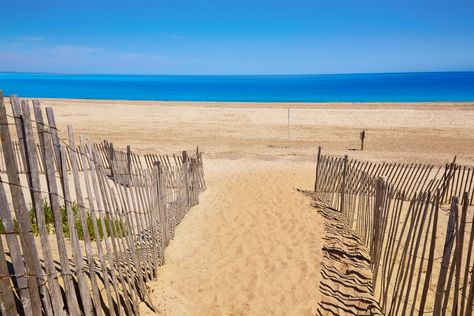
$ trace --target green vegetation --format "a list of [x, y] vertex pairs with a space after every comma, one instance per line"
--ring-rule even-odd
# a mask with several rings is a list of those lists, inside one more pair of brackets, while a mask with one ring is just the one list
[[[100, 219], [96, 218], [100, 238], [107, 236], [122, 237], [126, 235], [126, 228], [122, 221], [104, 218], [105, 234]], [[43, 208], [47, 233], [51, 234], [55, 232], [53, 211], [50, 205], [45, 201]], [[76, 230], [80, 240], [84, 240], [84, 229], [78, 213], [78, 206], [74, 201], [72, 208]], [[64, 235], [69, 238], [70, 234], [67, 216], [67, 210], [64, 204], [60, 207], [61, 223], [61, 227]], [[94, 228], [92, 216], [89, 212], [86, 212], [86, 220], [88, 232], [90, 240], [95, 240]], [[29, 210], [29, 216], [32, 227], [32, 230], [35, 235], [39, 235], [39, 229], [34, 208]], [[19, 233], [19, 226], [17, 220], [13, 219], [15, 232]], [[0, 234], [4, 234], [5, 232], [4, 226], [0, 218]]]
[[[14, 217], [13, 222], [14, 230], [17, 234], [19, 231], [19, 225], [16, 219]], [[5, 229], [2, 221], [0, 218], [0, 234], [4, 234], [5, 233]]]

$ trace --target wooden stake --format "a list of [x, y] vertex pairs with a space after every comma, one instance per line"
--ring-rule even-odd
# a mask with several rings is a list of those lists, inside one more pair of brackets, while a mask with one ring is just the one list
[[[457, 213], [458, 206], [457, 205], [458, 201], [458, 197], [453, 197], [452, 200], [447, 229], [440, 272], [437, 284], [436, 294], [433, 312], [434, 316], [440, 315], [442, 305], [443, 297], [445, 294], [445, 289], [446, 277], [448, 270], [451, 257], [451, 253], [454, 242], [455, 234], [455, 225]], [[447, 292], [446, 295], [450, 295]]]
[[364, 149], [365, 132], [365, 131], [364, 129], [361, 133], [360, 131], [360, 137], [361, 143], [360, 150], [363, 151]]
[[24, 198], [18, 171], [18, 166], [15, 160], [12, 142], [8, 124], [6, 111], [3, 100], [3, 94], [0, 90], [0, 138], [6, 166], [9, 185], [14, 209], [20, 228], [19, 234], [22, 247], [27, 277], [30, 302], [26, 297], [22, 303], [26, 314], [31, 315], [42, 310], [39, 290], [39, 284], [38, 279], [42, 273], [39, 263], [39, 259], [31, 226], [29, 219], [28, 212]]
[[341, 193], [340, 202], [340, 212], [343, 213], [344, 213], [344, 204], [346, 184], [346, 177], [347, 169], [348, 157], [346, 154], [344, 157], [343, 164], [342, 183], [341, 190], [340, 195]]
[[45, 266], [47, 273], [47, 278], [50, 288], [50, 293], [52, 301], [52, 308], [55, 314], [61, 315], [65, 313], [61, 290], [57, 278], [57, 273], [52, 254], [52, 250], [49, 241], [45, 220], [43, 199], [41, 193], [40, 178], [36, 163], [36, 153], [31, 119], [29, 109], [27, 103], [22, 103], [22, 112], [24, 116], [20, 116], [20, 124], [22, 127], [22, 135], [24, 135], [23, 141], [26, 165], [28, 170], [28, 177], [31, 188], [30, 192], [36, 217], [43, 253], [45, 260]]
[[320, 161], [321, 155], [321, 146], [318, 146], [318, 150], [317, 159], [316, 168], [315, 181], [314, 188], [314, 192], [317, 192], [318, 188], [318, 174]]
[[45, 168], [50, 204], [53, 214], [56, 238], [60, 259], [61, 271], [63, 275], [63, 279], [65, 286], [66, 299], [69, 313], [80, 313], [78, 302], [72, 275], [69, 264], [69, 258], [66, 246], [64, 234], [62, 229], [61, 210], [59, 199], [54, 162], [55, 148], [53, 148], [53, 143], [52, 136], [49, 129], [45, 126], [41, 110], [38, 104], [35, 104], [35, 117], [37, 124], [39, 138], [43, 140], [42, 144], [45, 157], [46, 168]]

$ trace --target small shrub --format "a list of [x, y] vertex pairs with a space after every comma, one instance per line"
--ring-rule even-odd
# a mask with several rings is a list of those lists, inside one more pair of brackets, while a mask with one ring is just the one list
[[[106, 230], [106, 234], [104, 234], [100, 218], [96, 218], [96, 222], [98, 227], [99, 235], [101, 239], [105, 236], [122, 237], [126, 236], [126, 230], [123, 221], [104, 218], [104, 222]], [[43, 210], [45, 219], [46, 232], [49, 234], [55, 231], [54, 222], [54, 215], [51, 206], [45, 201], [43, 206]], [[72, 211], [77, 234], [80, 240], [84, 240], [84, 229], [81, 222], [78, 209], [78, 205], [74, 202], [72, 205]], [[60, 206], [61, 226], [64, 236], [70, 239], [70, 233], [67, 215], [67, 210], [65, 205]], [[93, 221], [90, 212], [85, 212], [86, 218], [87, 228], [90, 240], [95, 240], [95, 237]], [[34, 234], [39, 235], [39, 229], [36, 218], [35, 210], [33, 207], [29, 212], [30, 221], [32, 225], [32, 230]], [[0, 233], [3, 227], [1, 224], [0, 229]]]

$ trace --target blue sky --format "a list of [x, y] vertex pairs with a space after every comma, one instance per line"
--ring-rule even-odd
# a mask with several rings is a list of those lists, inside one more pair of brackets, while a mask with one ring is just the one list
[[221, 0], [193, 0], [113, 1], [19, 0], [2, 3], [2, 17], [0, 21], [0, 71], [79, 73], [185, 74], [296, 74], [426, 71], [455, 71], [474, 70], [474, 0], [400, 0], [396, 1], [332, 0], [317, 1]]

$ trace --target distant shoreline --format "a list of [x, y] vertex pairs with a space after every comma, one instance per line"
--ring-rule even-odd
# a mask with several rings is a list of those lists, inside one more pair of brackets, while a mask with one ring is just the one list
[[184, 77], [199, 77], [197, 76], [206, 77], [204, 76], [213, 77], [223, 76], [234, 77], [259, 77], [282, 76], [327, 76], [370, 75], [390, 75], [421, 74], [453, 73], [474, 73], [474, 69], [472, 70], [444, 71], [400, 71], [370, 72], [327, 73], [286, 73], [264, 74], [154, 74], [114, 73], [116, 74], [108, 73], [72, 73], [50, 72], [33, 72], [11, 71], [0, 71], [0, 75], [5, 74], [32, 75], [47, 75], [70, 76], [155, 76]]
[[[357, 105], [373, 106], [396, 105], [419, 105], [423, 106], [432, 105], [451, 105], [474, 106], [474, 100], [470, 101], [384, 101], [380, 102], [372, 101], [290, 101], [205, 101], [183, 100], [168, 100], [126, 99], [76, 98], [58, 97], [59, 98], [51, 97], [23, 96], [19, 95], [19, 99], [34, 99], [54, 101], [69, 101], [91, 103], [89, 102], [105, 103], [121, 103], [126, 102], [130, 104], [136, 103], [138, 104], [151, 103], [165, 105], [192, 105], [224, 107], [247, 107], [252, 104], [259, 105], [263, 105], [269, 107], [283, 107], [287, 106], [302, 107], [309, 107], [313, 106], [317, 107], [322, 106], [339, 106], [348, 105], [352, 106]], [[9, 95], [4, 94], [4, 98], [8, 98]]]
[[[184, 104], [207, 105], [232, 105], [261, 104], [278, 105], [280, 104], [285, 105], [289, 104], [302, 105], [345, 105], [343, 104], [352, 105], [358, 104], [365, 105], [394, 105], [398, 104], [402, 105], [409, 104], [432, 105], [440, 104], [448, 105], [452, 104], [463, 105], [474, 105], [474, 100], [470, 101], [388, 101], [384, 102], [368, 101], [323, 101], [319, 102], [311, 101], [206, 101], [184, 100], [148, 100], [144, 99], [140, 100], [131, 99], [79, 98], [67, 98], [41, 97], [35, 96], [31, 97], [19, 96], [20, 99], [33, 99], [57, 101], [78, 101], [89, 102], [93, 101], [115, 103], [113, 102], [121, 103], [125, 102], [130, 103], [161, 103], [170, 105], [180, 103]], [[4, 97], [8, 97], [5, 94]]]
[[228, 102], [206, 101], [161, 101], [139, 100], [91, 99], [61, 98], [34, 98], [26, 97], [21, 99], [39, 99], [40, 103], [62, 107], [69, 105], [94, 108], [115, 105], [119, 107], [125, 104], [128, 106], [152, 106], [175, 107], [206, 108], [235, 108], [262, 109], [266, 108], [271, 109], [370, 109], [406, 109], [429, 110], [445, 110], [449, 109], [464, 110], [474, 110], [474, 102]]

